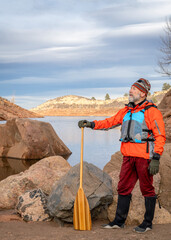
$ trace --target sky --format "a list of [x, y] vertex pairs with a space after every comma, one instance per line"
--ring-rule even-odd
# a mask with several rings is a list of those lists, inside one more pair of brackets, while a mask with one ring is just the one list
[[158, 72], [158, 61], [161, 56], [161, 37], [164, 36], [164, 28], [166, 24], [166, 19], [171, 16], [171, 0], [73, 0], [0, 0], [0, 96], [10, 100], [14, 97], [16, 104], [27, 109], [30, 109], [39, 105], [48, 100], [67, 95], [76, 95], [91, 98], [104, 99], [107, 92], [112, 99], [122, 96], [129, 91], [130, 86], [137, 80], [142, 77], [148, 79], [152, 85], [151, 93], [161, 90], [164, 82], [171, 84], [171, 79]]

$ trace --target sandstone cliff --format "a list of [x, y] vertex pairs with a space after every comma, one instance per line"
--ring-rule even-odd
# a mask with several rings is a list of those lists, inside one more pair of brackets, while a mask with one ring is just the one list
[[6, 99], [0, 97], [0, 120], [9, 120], [13, 118], [37, 118], [41, 116], [38, 114], [25, 109], [13, 103], [12, 103]]
[[[128, 102], [128, 97], [122, 97], [114, 99], [108, 100], [94, 100], [87, 98], [79, 96], [71, 95], [67, 95], [50, 100], [40, 105], [35, 108], [32, 108], [31, 111], [38, 113], [45, 116], [110, 116], [114, 114]], [[166, 93], [168, 91], [162, 91], [160, 92], [156, 92], [152, 95], [147, 97], [149, 98], [148, 99], [153, 101], [154, 103], [158, 105]]]
[[33, 112], [48, 116], [83, 116], [92, 115], [97, 116], [110, 115], [117, 111], [122, 107], [124, 106], [124, 102], [128, 100], [125, 97], [125, 101], [122, 98], [117, 101], [115, 100], [109, 100], [103, 101], [105, 100], [92, 100], [88, 98], [78, 96], [70, 95], [66, 95], [68, 96], [59, 97], [48, 101], [42, 104], [35, 108], [31, 109]]
[[171, 145], [171, 88], [165, 95], [161, 102], [158, 106], [158, 109], [162, 112], [164, 121], [165, 122], [166, 136], [166, 142], [169, 142]]

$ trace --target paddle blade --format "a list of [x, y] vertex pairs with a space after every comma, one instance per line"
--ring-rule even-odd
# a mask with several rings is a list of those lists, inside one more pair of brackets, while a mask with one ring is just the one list
[[91, 226], [92, 226], [91, 222], [91, 218], [89, 206], [88, 201], [84, 193], [83, 188], [79, 188], [79, 190], [78, 190], [74, 205], [74, 212], [73, 217], [74, 229], [77, 230], [91, 230]]

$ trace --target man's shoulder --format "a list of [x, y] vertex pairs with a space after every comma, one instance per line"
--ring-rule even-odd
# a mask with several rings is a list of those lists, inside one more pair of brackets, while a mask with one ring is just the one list
[[149, 103], [145, 108], [147, 115], [153, 118], [154, 117], [155, 118], [163, 116], [162, 115], [162, 114], [155, 104], [153, 103]]
[[153, 108], [157, 109], [157, 106], [151, 101], [146, 100], [148, 101], [144, 103], [144, 109], [147, 110], [151, 108]]
[[128, 112], [130, 108], [127, 106], [126, 106], [122, 108], [116, 113], [115, 117], [116, 115], [119, 116], [117, 115], [121, 116], [123, 115], [123, 116]]

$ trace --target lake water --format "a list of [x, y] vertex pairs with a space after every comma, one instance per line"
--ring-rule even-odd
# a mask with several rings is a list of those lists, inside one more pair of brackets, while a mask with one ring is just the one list
[[[101, 169], [106, 165], [106, 163], [110, 161], [111, 155], [120, 150], [120, 144], [119, 140], [120, 134], [120, 128], [111, 129], [110, 131], [94, 130], [87, 128], [85, 128], [84, 133], [84, 149], [83, 160], [92, 163]], [[80, 162], [81, 142], [81, 130], [78, 126], [78, 121], [84, 119], [91, 121], [95, 120], [101, 120], [106, 118], [104, 117], [47, 117], [43, 118], [38, 118], [34, 120], [47, 122], [51, 124], [59, 137], [70, 150], [72, 153], [68, 159], [69, 164], [72, 166]], [[1, 165], [0, 172], [2, 176], [2, 179], [9, 175], [13, 174], [20, 171], [24, 170], [23, 165], [21, 167], [22, 162], [14, 159], [8, 159], [8, 161], [0, 158]], [[30, 166], [24, 166], [24, 167], [28, 168]], [[5, 123], [4, 121], [0, 123]], [[17, 169], [20, 167], [22, 169]], [[14, 165], [16, 169], [14, 169]]]
[[[116, 128], [108, 131], [97, 130], [93, 130], [89, 128], [85, 128], [84, 133], [84, 149], [83, 160], [92, 163], [102, 169], [111, 158], [111, 155], [120, 150], [120, 140], [119, 142], [120, 134], [120, 128]], [[78, 121], [84, 119], [91, 121], [95, 120], [101, 120], [106, 118], [104, 117], [46, 117], [41, 119], [37, 119], [45, 122], [49, 122], [53, 127], [57, 134], [65, 144], [71, 151], [72, 153], [68, 160], [71, 166], [73, 166], [80, 162], [81, 140], [81, 130], [78, 126]]]

